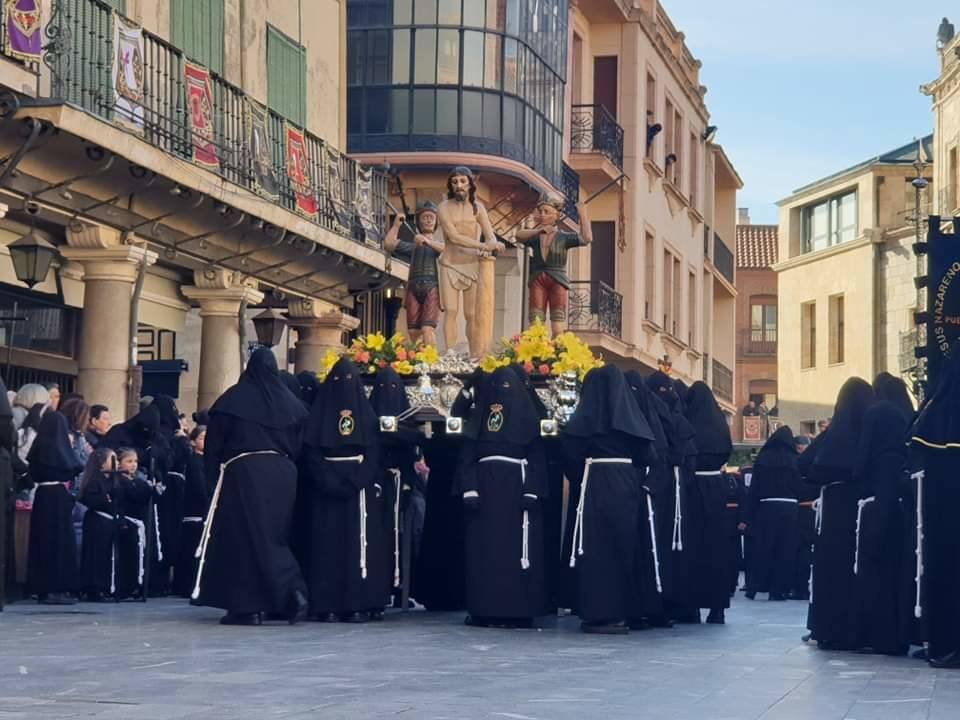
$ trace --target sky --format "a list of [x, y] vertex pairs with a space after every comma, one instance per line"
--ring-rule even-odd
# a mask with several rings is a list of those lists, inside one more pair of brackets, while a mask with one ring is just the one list
[[916, 4], [897, 0], [739, 0], [660, 0], [693, 54], [702, 61], [701, 83], [708, 88], [706, 100], [712, 123], [719, 127], [718, 138], [746, 184], [738, 196], [738, 206], [749, 208], [753, 223], [777, 223], [776, 203], [801, 186], [929, 134], [934, 129], [931, 99], [921, 94], [918, 87], [937, 78], [939, 65], [935, 35], [944, 14], [960, 28], [960, 5], [953, 0], [930, 0]]

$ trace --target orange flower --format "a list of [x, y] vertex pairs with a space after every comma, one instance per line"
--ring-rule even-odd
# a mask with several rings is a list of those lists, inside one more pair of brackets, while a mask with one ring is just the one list
[[386, 360], [382, 359], [378, 361], [378, 366], [382, 369], [388, 366]]
[[529, 374], [533, 373], [534, 369], [534, 366], [532, 362], [528, 361], [524, 363], [524, 367], [527, 373]]
[[370, 353], [367, 351], [361, 351], [356, 354], [354, 360], [359, 363], [364, 364], [369, 363], [370, 359]]
[[401, 347], [396, 352], [397, 361], [398, 360], [402, 361], [407, 359], [407, 353], [405, 349]]
[[542, 363], [539, 367], [538, 370], [541, 375], [549, 375], [550, 371], [550, 367], [546, 363]]

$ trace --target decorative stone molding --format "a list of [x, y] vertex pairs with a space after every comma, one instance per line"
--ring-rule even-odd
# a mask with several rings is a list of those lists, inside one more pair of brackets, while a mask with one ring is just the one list
[[68, 244], [71, 248], [98, 249], [104, 249], [122, 246], [122, 234], [119, 230], [103, 226], [84, 223], [73, 219], [66, 227], [66, 237]]
[[130, 245], [118, 245], [113, 247], [93, 246], [76, 247], [78, 246], [65, 247], [60, 252], [67, 261], [80, 263], [83, 267], [83, 281], [116, 281], [132, 283], [136, 280], [140, 264], [152, 265], [158, 260], [158, 254], [143, 247]]
[[296, 319], [302, 319], [309, 320], [323, 317], [328, 313], [340, 313], [333, 305], [313, 298], [291, 298], [288, 302], [288, 316], [291, 320]]
[[263, 302], [264, 294], [256, 289], [245, 286], [229, 287], [206, 287], [188, 286], [182, 288], [183, 295], [192, 302], [199, 304], [201, 317], [234, 317], [238, 316], [241, 303], [245, 300], [249, 306]]
[[220, 268], [203, 268], [194, 271], [194, 283], [197, 288], [210, 289], [249, 288], [256, 290], [258, 287], [256, 281], [250, 278], [244, 277], [243, 273], [238, 271]]

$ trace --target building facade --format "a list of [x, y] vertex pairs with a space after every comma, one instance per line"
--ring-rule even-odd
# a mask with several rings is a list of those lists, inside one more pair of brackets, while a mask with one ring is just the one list
[[[734, 441], [759, 443], [765, 441], [771, 429], [769, 411], [779, 415], [777, 388], [778, 308], [777, 275], [773, 268], [777, 262], [778, 240], [778, 225], [751, 225], [748, 210], [740, 209], [736, 231], [737, 286], [736, 389], [737, 420], [733, 428]], [[752, 401], [752, 409], [745, 410]]]
[[248, 318], [268, 306], [287, 314], [288, 331], [277, 354], [286, 368], [288, 344], [297, 369], [318, 369], [323, 352], [363, 321], [364, 302], [406, 279], [406, 267], [389, 261], [382, 248], [386, 175], [346, 157], [346, 4], [333, 0], [273, 0], [269, 3], [218, 0], [46, 0], [38, 4], [41, 32], [6, 31], [0, 65], [0, 152], [7, 160], [0, 174], [0, 200], [6, 207], [0, 230], [3, 255], [17, 239], [40, 237], [57, 248], [51, 271], [30, 290], [17, 278], [9, 259], [0, 262], [0, 300], [8, 359], [5, 377], [12, 388], [28, 380], [54, 380], [83, 393], [92, 402], [105, 402], [120, 419], [142, 380], [133, 360], [185, 360], [191, 371], [178, 382], [183, 409], [206, 406], [237, 377], [255, 336]]
[[916, 262], [912, 249], [917, 233], [917, 218], [924, 218], [929, 211], [932, 185], [918, 197], [913, 182], [918, 175], [932, 179], [933, 136], [927, 136], [806, 186], [780, 202], [779, 261], [775, 267], [778, 285], [778, 320], [782, 331], [778, 338], [778, 400], [780, 419], [798, 431], [812, 431], [818, 420], [830, 418], [839, 388], [852, 375], [871, 381], [881, 370], [904, 376], [908, 383], [916, 362], [913, 352], [915, 337], [913, 314], [917, 305]]

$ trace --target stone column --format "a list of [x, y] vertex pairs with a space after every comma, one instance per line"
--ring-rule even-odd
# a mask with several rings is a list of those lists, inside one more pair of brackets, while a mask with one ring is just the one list
[[88, 402], [107, 405], [117, 420], [123, 420], [126, 414], [131, 354], [129, 331], [131, 316], [131, 298], [140, 265], [156, 263], [157, 254], [141, 246], [121, 243], [120, 233], [114, 229], [76, 224], [67, 229], [68, 246], [62, 250], [62, 255], [70, 261], [76, 262], [83, 267], [84, 296], [78, 359], [78, 391], [84, 395]]
[[224, 270], [197, 270], [194, 274], [195, 285], [182, 288], [183, 295], [200, 306], [201, 325], [201, 345], [197, 409], [208, 409], [224, 390], [236, 383], [242, 371], [240, 350], [239, 310], [243, 301], [250, 305], [262, 302], [264, 295], [254, 287], [238, 282], [237, 274]]
[[467, 329], [471, 357], [481, 358], [486, 354], [492, 345], [494, 324], [496, 275], [496, 257], [490, 256], [480, 258], [478, 265], [479, 271], [473, 323]]
[[333, 306], [317, 300], [307, 298], [290, 300], [288, 304], [288, 326], [298, 331], [298, 340], [295, 347], [295, 372], [309, 371], [316, 372], [320, 370], [324, 356], [329, 349], [344, 350], [343, 334], [359, 327], [359, 318], [348, 315]]

